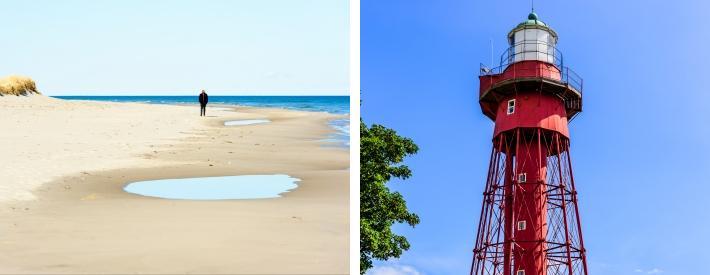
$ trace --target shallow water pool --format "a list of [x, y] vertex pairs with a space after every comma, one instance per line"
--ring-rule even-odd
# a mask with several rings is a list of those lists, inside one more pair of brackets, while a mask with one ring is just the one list
[[249, 175], [217, 177], [190, 178], [180, 179], [168, 179], [136, 182], [131, 183], [124, 187], [125, 192], [146, 196], [170, 199], [197, 200], [219, 200], [242, 199], [260, 199], [281, 197], [280, 194], [284, 193], [297, 188], [297, 183], [300, 179], [281, 174], [276, 175]]
[[225, 121], [224, 124], [226, 126], [239, 126], [257, 124], [267, 123], [271, 121], [267, 119], [251, 119], [249, 120], [239, 120]]

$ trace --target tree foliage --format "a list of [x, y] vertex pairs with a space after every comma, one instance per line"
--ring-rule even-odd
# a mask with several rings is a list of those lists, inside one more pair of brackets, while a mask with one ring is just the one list
[[419, 217], [415, 214], [408, 211], [405, 200], [400, 193], [391, 191], [385, 184], [393, 177], [407, 180], [411, 175], [411, 171], [406, 165], [400, 164], [406, 156], [414, 154], [418, 151], [418, 147], [411, 139], [397, 135], [395, 131], [380, 125], [372, 125], [369, 129], [361, 119], [360, 124], [361, 147], [360, 154], [361, 170], [360, 187], [360, 269], [363, 275], [372, 265], [372, 259], [386, 260], [393, 257], [397, 258], [411, 246], [405, 237], [392, 233], [391, 226], [395, 223], [406, 223], [413, 227], [419, 223]]

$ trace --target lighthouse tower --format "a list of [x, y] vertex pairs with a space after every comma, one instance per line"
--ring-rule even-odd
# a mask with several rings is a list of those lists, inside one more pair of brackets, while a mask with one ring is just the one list
[[493, 68], [481, 67], [479, 103], [484, 114], [495, 122], [492, 141], [493, 145], [474, 251], [471, 274], [511, 275], [587, 274], [587, 266], [570, 155], [570, 138], [568, 124], [582, 109], [582, 79], [567, 67], [563, 60], [561, 52], [555, 47], [558, 40], [557, 34], [534, 13], [508, 33], [509, 48], [502, 54], [499, 67]]

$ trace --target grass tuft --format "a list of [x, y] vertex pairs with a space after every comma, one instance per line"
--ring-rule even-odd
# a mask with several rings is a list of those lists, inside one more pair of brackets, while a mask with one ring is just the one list
[[17, 96], [22, 95], [24, 96], [32, 94], [40, 94], [36, 87], [35, 82], [31, 78], [22, 76], [12, 75], [4, 78], [0, 78], [0, 96], [5, 95], [15, 95]]

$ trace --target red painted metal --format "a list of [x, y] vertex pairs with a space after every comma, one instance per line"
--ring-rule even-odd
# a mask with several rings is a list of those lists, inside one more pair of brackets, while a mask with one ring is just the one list
[[514, 63], [501, 74], [493, 75], [485, 75], [480, 78], [480, 96], [483, 96], [483, 93], [488, 91], [494, 84], [507, 80], [510, 80], [522, 78], [547, 78], [555, 80], [561, 80], [560, 70], [553, 64], [535, 60], [527, 60]]
[[[546, 94], [538, 92], [519, 92], [516, 94], [503, 97], [497, 109], [497, 118], [495, 121], [494, 136], [506, 131], [521, 127], [526, 128], [540, 128], [555, 131], [569, 137], [568, 123], [565, 108], [559, 98]], [[507, 115], [507, 101], [515, 98], [516, 105], [514, 114]]]
[[[582, 110], [569, 101], [581, 101], [581, 92], [556, 82], [560, 77], [560, 72], [555, 65], [537, 60], [512, 63], [501, 73], [480, 76], [480, 102], [483, 113], [495, 121], [493, 136], [493, 145], [478, 228], [470, 274], [511, 275], [546, 275], [550, 274], [587, 275], [587, 266], [577, 199], [571, 165], [568, 117]], [[512, 99], [516, 100], [514, 110], [510, 114], [507, 102]]]
[[[526, 60], [510, 64], [505, 69], [501, 74], [484, 74], [479, 77], [480, 86], [479, 103], [484, 114], [493, 120], [497, 120], [499, 104], [501, 100], [500, 96], [507, 96], [515, 94], [521, 91], [535, 91], [540, 92], [544, 90], [549, 94], [559, 98], [565, 103], [563, 106], [565, 113], [569, 119], [581, 111], [581, 87], [578, 89], [568, 83], [568, 79], [563, 79], [563, 75], [558, 67], [550, 63], [534, 60]], [[571, 71], [565, 67], [564, 69], [568, 72]]]

